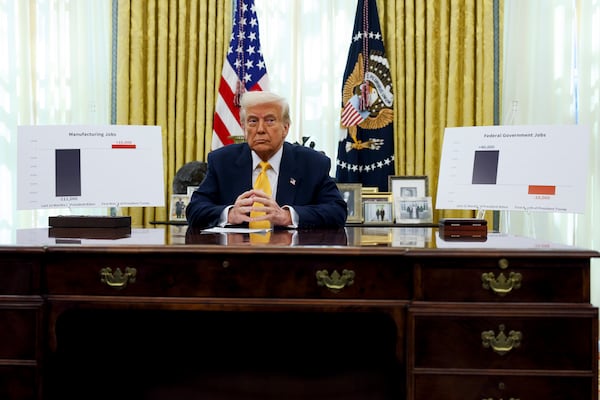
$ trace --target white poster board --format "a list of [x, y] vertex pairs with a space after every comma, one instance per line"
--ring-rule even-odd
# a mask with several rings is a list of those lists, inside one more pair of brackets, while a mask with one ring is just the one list
[[163, 206], [165, 202], [161, 127], [157, 126], [110, 125], [100, 126], [75, 125], [54, 125], [50, 126], [19, 126], [17, 140], [17, 209], [32, 209]]
[[443, 143], [436, 202], [436, 209], [454, 209], [516, 211], [563, 212], [583, 213], [585, 208], [589, 153], [589, 128], [580, 125], [514, 126], [499, 126], [446, 128]]

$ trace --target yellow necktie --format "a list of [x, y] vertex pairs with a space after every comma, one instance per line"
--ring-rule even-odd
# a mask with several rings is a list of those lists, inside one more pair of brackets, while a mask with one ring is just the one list
[[[267, 162], [261, 161], [260, 163], [261, 171], [258, 176], [256, 180], [254, 185], [254, 189], [259, 189], [269, 195], [273, 194], [272, 193], [271, 186], [266, 171], [272, 166]], [[267, 229], [271, 228], [270, 222], [265, 220], [266, 221], [257, 221], [249, 223], [249, 228], [254, 229]], [[251, 217], [255, 217], [265, 215], [265, 212], [256, 212], [252, 211], [250, 214]], [[263, 203], [255, 202], [252, 207], [262, 207]]]

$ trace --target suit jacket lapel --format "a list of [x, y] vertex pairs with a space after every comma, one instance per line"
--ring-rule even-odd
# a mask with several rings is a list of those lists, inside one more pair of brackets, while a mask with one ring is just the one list
[[276, 200], [280, 205], [293, 204], [300, 178], [297, 175], [296, 171], [295, 152], [293, 152], [293, 145], [286, 142], [284, 144], [282, 157], [279, 174]]
[[232, 181], [229, 186], [238, 192], [235, 197], [236, 197], [240, 194], [239, 189], [244, 188], [242, 191], [250, 190], [252, 187], [252, 158], [249, 146], [247, 145], [242, 146], [237, 158], [231, 163], [234, 173], [230, 175], [232, 177]]

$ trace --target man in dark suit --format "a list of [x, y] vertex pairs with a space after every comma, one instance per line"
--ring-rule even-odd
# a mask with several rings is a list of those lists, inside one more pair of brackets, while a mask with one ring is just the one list
[[[246, 224], [258, 221], [268, 221], [271, 227], [284, 227], [291, 228], [344, 227], [347, 215], [347, 207], [334, 181], [329, 175], [330, 159], [321, 153], [309, 148], [284, 142], [290, 127], [289, 105], [285, 99], [270, 92], [256, 91], [244, 93], [241, 100], [240, 119], [246, 143], [228, 145], [209, 153], [207, 161], [208, 169], [204, 180], [193, 194], [186, 210], [186, 215], [189, 225], [195, 227], [208, 227]], [[261, 171], [260, 161], [269, 163], [266, 172], [270, 185], [271, 195], [252, 187]], [[262, 216], [251, 216], [255, 211], [264, 212]]]

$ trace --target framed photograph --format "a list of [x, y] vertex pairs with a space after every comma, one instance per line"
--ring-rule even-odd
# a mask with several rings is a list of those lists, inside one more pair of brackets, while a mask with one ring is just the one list
[[171, 196], [171, 200], [169, 220], [174, 221], [186, 221], [186, 209], [190, 199], [190, 197], [186, 195], [180, 194], [176, 194]]
[[362, 184], [358, 183], [337, 183], [338, 188], [343, 198], [347, 205], [348, 213], [347, 222], [353, 222], [362, 223], [362, 191], [361, 193]]
[[428, 196], [428, 176], [388, 176], [388, 190], [391, 192], [394, 199], [407, 198], [422, 198]]
[[382, 192], [364, 193], [363, 191], [362, 196], [363, 201], [367, 200], [372, 201], [387, 201], [392, 202], [393, 200], [392, 193], [390, 192]]
[[377, 193], [363, 194], [363, 218], [365, 223], [377, 223], [386, 224], [393, 223], [394, 214], [393, 211], [393, 202], [391, 193], [387, 192], [379, 192]]
[[398, 198], [394, 200], [395, 220], [396, 223], [409, 223], [413, 224], [422, 223], [432, 223], [433, 219], [432, 201], [431, 197], [417, 197], [413, 198]]

